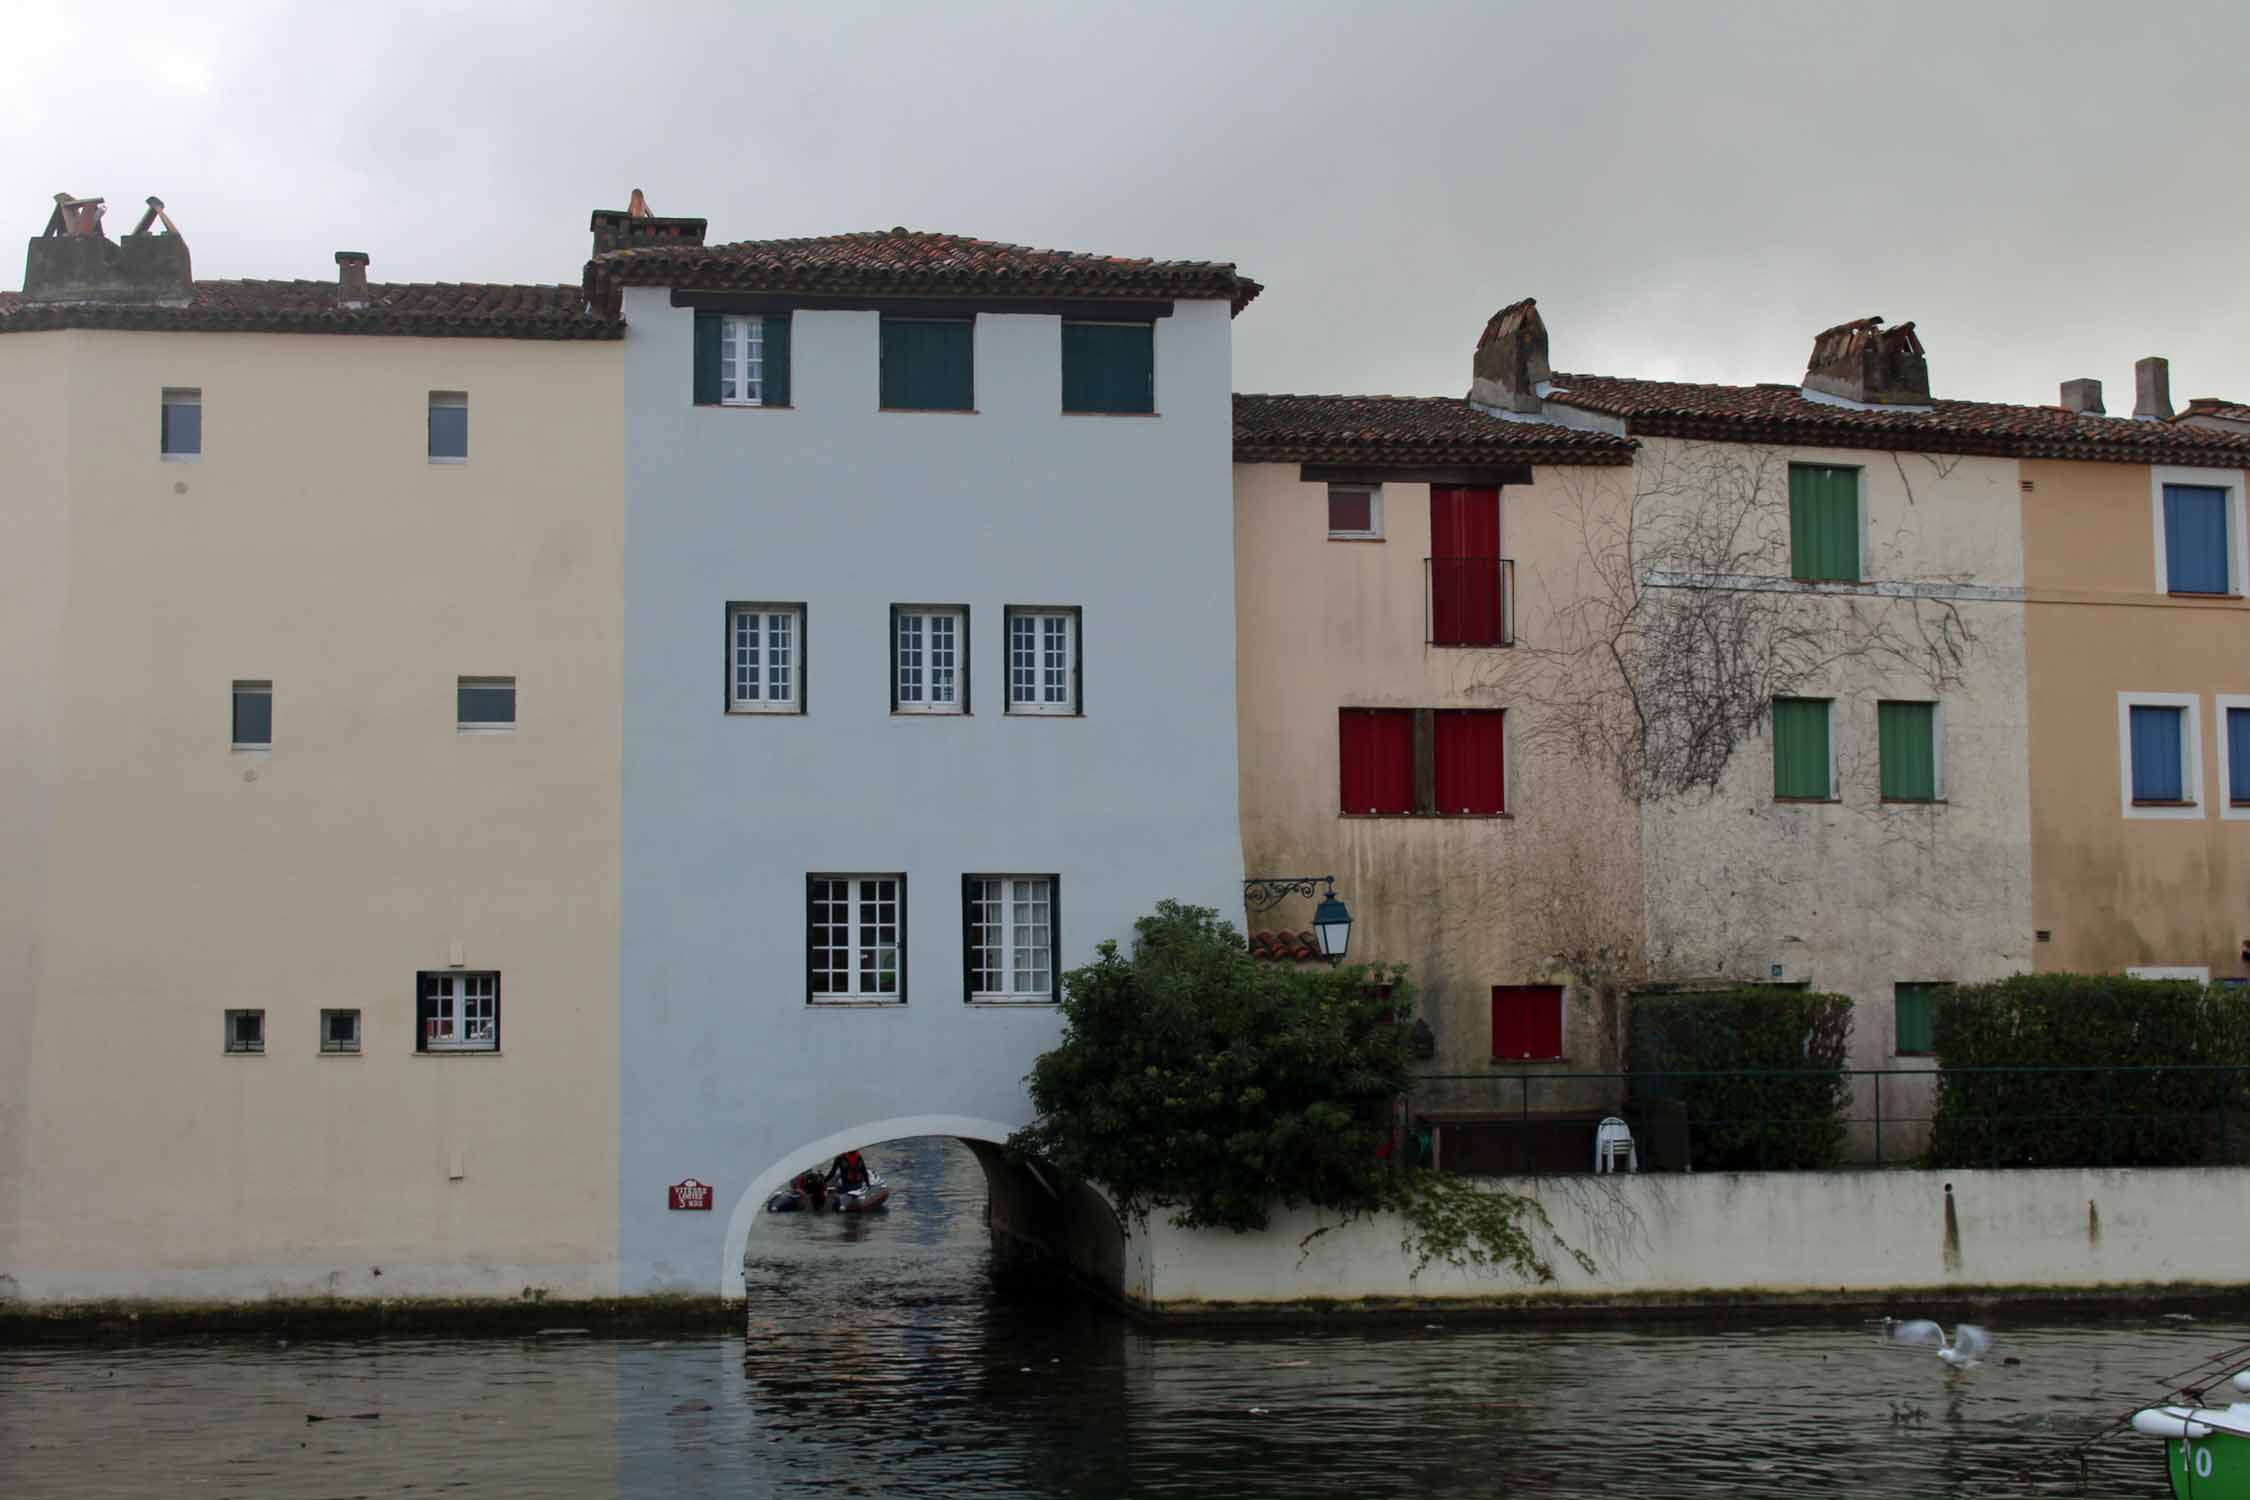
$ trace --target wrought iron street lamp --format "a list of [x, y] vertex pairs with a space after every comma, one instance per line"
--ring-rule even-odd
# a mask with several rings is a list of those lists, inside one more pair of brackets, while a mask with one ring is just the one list
[[1246, 879], [1243, 883], [1245, 906], [1251, 914], [1268, 910], [1291, 895], [1322, 896], [1314, 912], [1313, 929], [1320, 952], [1333, 967], [1341, 963], [1348, 951], [1352, 920], [1348, 907], [1335, 893], [1333, 875], [1312, 877], [1265, 877]]

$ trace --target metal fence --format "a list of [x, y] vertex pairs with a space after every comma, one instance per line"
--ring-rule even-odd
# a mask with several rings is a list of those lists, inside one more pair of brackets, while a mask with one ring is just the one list
[[1606, 1117], [1625, 1121], [1642, 1171], [1823, 1169], [1842, 1166], [2020, 1167], [2238, 1164], [2250, 1161], [2250, 1068], [2227, 1065], [1943, 1068], [1935, 1065], [1880, 1070], [1709, 1070], [1670, 1072], [1553, 1071], [1425, 1075], [1416, 1079], [1404, 1113], [1415, 1154], [1447, 1169], [1479, 1174], [1594, 1170], [1596, 1130]]

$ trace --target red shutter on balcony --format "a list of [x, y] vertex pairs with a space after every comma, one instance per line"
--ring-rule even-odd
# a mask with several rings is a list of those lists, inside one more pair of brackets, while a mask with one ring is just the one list
[[1434, 751], [1435, 811], [1441, 814], [1497, 814], [1505, 811], [1503, 710], [1440, 710], [1435, 713]]
[[1413, 810], [1414, 783], [1412, 710], [1346, 709], [1340, 710], [1341, 810], [1346, 813], [1405, 813]]
[[1562, 1058], [1562, 988], [1554, 986], [1493, 986], [1491, 993], [1492, 1017], [1492, 1055], [1495, 1060], [1553, 1060]]
[[1431, 639], [1434, 644], [1498, 644], [1501, 640], [1499, 490], [1477, 489], [1431, 486]]

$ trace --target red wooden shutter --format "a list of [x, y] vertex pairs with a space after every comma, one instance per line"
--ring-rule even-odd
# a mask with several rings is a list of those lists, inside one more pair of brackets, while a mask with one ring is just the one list
[[1494, 986], [1491, 991], [1493, 1052], [1494, 1061], [1555, 1060], [1562, 1058], [1562, 988], [1554, 986]]
[[1505, 811], [1505, 796], [1503, 710], [1440, 710], [1435, 713], [1434, 755], [1435, 811], [1441, 814], [1497, 814]]
[[1413, 727], [1411, 710], [1346, 709], [1340, 711], [1341, 810], [1346, 813], [1405, 813], [1413, 810]]
[[1497, 644], [1501, 641], [1499, 490], [1431, 486], [1431, 642], [1442, 645]]

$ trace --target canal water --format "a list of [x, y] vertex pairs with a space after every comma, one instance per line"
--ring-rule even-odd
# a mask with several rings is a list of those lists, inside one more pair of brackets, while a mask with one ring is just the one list
[[1087, 1305], [988, 1253], [980, 1168], [958, 1143], [924, 1139], [869, 1150], [898, 1193], [877, 1216], [761, 1216], [750, 1241], [751, 1316], [742, 1334], [664, 1340], [546, 1337], [96, 1344], [0, 1349], [0, 1494], [14, 1499], [124, 1496], [758, 1496], [806, 1491], [869, 1496], [1496, 1496], [1981, 1497], [2000, 1492], [2162, 1497], [2159, 1445], [2124, 1435], [2094, 1446], [2081, 1473], [2073, 1448], [2154, 1390], [2153, 1380], [2250, 1336], [2241, 1322], [2133, 1313], [2074, 1323], [1997, 1321], [1998, 1351], [2022, 1361], [1951, 1377], [1931, 1351], [1884, 1348], [1857, 1318], [1529, 1329], [1425, 1319], [1390, 1325], [1155, 1333]]

